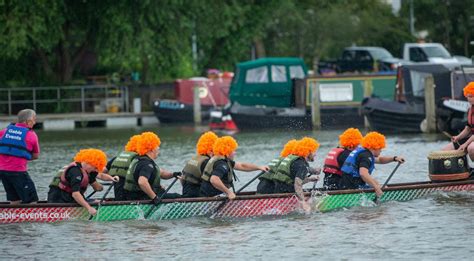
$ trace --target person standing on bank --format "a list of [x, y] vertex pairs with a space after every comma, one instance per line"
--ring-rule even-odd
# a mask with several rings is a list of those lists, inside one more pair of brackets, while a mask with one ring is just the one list
[[161, 185], [160, 180], [162, 179], [181, 178], [181, 172], [176, 172], [172, 173], [159, 167], [154, 161], [158, 156], [161, 142], [158, 136], [151, 132], [143, 132], [137, 142], [137, 152], [139, 156], [133, 160], [127, 172], [124, 188], [124, 195], [127, 200], [152, 200], [155, 205], [160, 203], [160, 196], [165, 199], [178, 198], [182, 196], [175, 193], [167, 193], [164, 195], [165, 190]]
[[130, 139], [126, 145], [124, 151], [120, 152], [117, 156], [113, 158], [107, 163], [104, 173], [107, 173], [112, 176], [118, 178], [117, 184], [114, 184], [114, 201], [120, 201], [125, 200], [124, 192], [124, 188], [126, 176], [128, 170], [130, 166], [132, 161], [138, 156], [137, 149], [137, 145], [140, 135], [133, 135]]
[[200, 195], [201, 178], [203, 174], [206, 165], [210, 159], [213, 155], [212, 149], [214, 144], [218, 137], [215, 133], [209, 131], [200, 136], [196, 146], [197, 155], [193, 156], [192, 159], [187, 162], [182, 172], [183, 175], [182, 184], [183, 191], [182, 192], [183, 197], [199, 197]]
[[474, 82], [469, 82], [471, 83], [467, 84], [463, 90], [463, 93], [470, 105], [468, 112], [467, 123], [463, 130], [457, 135], [452, 137], [452, 143], [450, 143], [443, 148], [443, 150], [458, 150], [467, 151], [468, 154], [472, 162], [474, 162], [474, 128]]
[[34, 183], [29, 175], [27, 167], [28, 161], [39, 159], [40, 148], [37, 135], [32, 129], [36, 122], [36, 114], [34, 110], [28, 109], [23, 109], [18, 114], [18, 122], [15, 124], [10, 124], [7, 128], [0, 131], [0, 176], [6, 193], [7, 199], [13, 204], [38, 202], [38, 197], [36, 188]]
[[380, 156], [383, 148], [385, 148], [385, 137], [381, 134], [377, 132], [370, 132], [361, 139], [361, 146], [359, 146], [349, 154], [341, 169], [343, 173], [340, 185], [340, 189], [362, 189], [371, 187], [374, 188], [377, 197], [381, 197], [383, 193], [380, 185], [371, 175], [375, 167], [375, 163], [382, 164], [386, 164], [392, 162], [397, 162], [404, 163], [405, 161], [403, 157], [397, 156]]
[[263, 171], [268, 171], [268, 166], [259, 166], [251, 163], [235, 162], [234, 159], [238, 145], [234, 138], [227, 135], [216, 140], [213, 146], [213, 156], [206, 165], [202, 179], [200, 191], [201, 196], [206, 197], [211, 197], [216, 196], [224, 192], [230, 200], [236, 199], [235, 190], [233, 186], [233, 181], [236, 180], [234, 170], [238, 170], [248, 172], [260, 170]]
[[359, 130], [355, 128], [350, 128], [345, 131], [339, 136], [339, 142], [340, 146], [332, 149], [328, 154], [325, 159], [323, 169], [324, 175], [325, 173], [323, 188], [329, 190], [335, 190], [339, 189], [340, 180], [342, 176], [342, 172], [341, 168], [349, 155], [360, 143], [363, 136]]
[[319, 143], [314, 139], [309, 137], [305, 137], [299, 140], [294, 149], [292, 154], [286, 157], [280, 164], [273, 178], [275, 181], [275, 193], [296, 193], [302, 205], [302, 208], [307, 212], [309, 212], [311, 208], [308, 202], [305, 201], [303, 190], [303, 184], [310, 182], [316, 182], [320, 178], [317, 176], [308, 176], [308, 174], [317, 174], [321, 170], [314, 170], [309, 167], [309, 162], [313, 162], [316, 156], [316, 153], [319, 147]]
[[276, 173], [279, 166], [282, 161], [288, 156], [293, 153], [293, 151], [297, 143], [297, 139], [292, 139], [287, 142], [284, 147], [280, 153], [280, 157], [274, 159], [268, 164], [269, 170], [265, 173], [259, 177], [259, 182], [257, 186], [257, 194], [270, 194], [275, 193], [275, 183], [272, 176]]
[[99, 171], [103, 170], [107, 162], [106, 154], [102, 151], [97, 149], [83, 149], [76, 154], [73, 162], [61, 169], [53, 179], [50, 185], [50, 189], [48, 193], [48, 203], [77, 203], [86, 209], [90, 215], [95, 215], [97, 211], [92, 207], [89, 204], [83, 196], [89, 185], [96, 191], [102, 191], [103, 189], [102, 185], [96, 181], [96, 178], [109, 181], [117, 181], [108, 174], [102, 173], [99, 174]]

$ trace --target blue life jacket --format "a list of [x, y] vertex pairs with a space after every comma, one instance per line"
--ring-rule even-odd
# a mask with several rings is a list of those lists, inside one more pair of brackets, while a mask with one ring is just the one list
[[[356, 149], [351, 152], [345, 161], [341, 169], [342, 170], [344, 174], [348, 174], [352, 176], [354, 178], [360, 178], [359, 167], [358, 169], [357, 159], [358, 155], [362, 152], [366, 151], [368, 150], [360, 146], [359, 145]], [[369, 174], [373, 174], [372, 173], [375, 167], [374, 163], [375, 161], [374, 157], [371, 153], [371, 157], [370, 159], [371, 163], [369, 169]]]
[[26, 140], [26, 136], [30, 128], [15, 126], [14, 124], [10, 124], [6, 129], [4, 134], [0, 140], [0, 154], [2, 154], [19, 157], [24, 158], [28, 160], [32, 160], [32, 152], [27, 149]]

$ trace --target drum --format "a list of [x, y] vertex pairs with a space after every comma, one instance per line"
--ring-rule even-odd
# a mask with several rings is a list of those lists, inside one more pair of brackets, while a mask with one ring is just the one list
[[432, 152], [428, 155], [429, 163], [429, 174], [430, 180], [435, 181], [451, 181], [467, 179], [470, 174], [467, 165], [466, 153], [462, 151], [452, 150], [454, 151], [436, 151]]

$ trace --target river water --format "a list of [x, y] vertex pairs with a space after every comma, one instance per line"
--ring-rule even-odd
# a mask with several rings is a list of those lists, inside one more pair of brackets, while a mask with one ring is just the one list
[[[95, 223], [78, 221], [49, 224], [32, 223], [0, 225], [0, 247], [1, 259], [48, 259], [52, 258], [111, 259], [176, 259], [183, 260], [198, 259], [277, 260], [302, 259], [342, 260], [383, 259], [468, 260], [474, 255], [474, 192], [458, 192], [454, 193], [437, 193], [421, 199], [405, 202], [390, 202], [379, 206], [354, 208], [326, 213], [315, 212], [308, 215], [297, 215], [275, 218], [258, 218], [242, 220], [217, 220], [205, 218], [193, 218], [176, 221], [128, 221]], [[38, 132], [41, 146], [40, 159], [29, 164], [30, 174], [35, 182], [41, 200], [46, 198], [49, 183], [58, 169], [70, 161], [78, 149], [92, 147], [103, 149], [110, 158], [121, 149], [130, 136], [147, 130], [156, 132], [162, 140], [161, 153], [157, 161], [161, 167], [173, 171], [181, 170], [185, 163], [194, 153], [195, 143], [201, 131], [190, 127], [172, 126], [147, 129], [125, 129], [120, 130], [88, 129], [65, 132]], [[239, 144], [236, 161], [265, 164], [277, 155], [288, 139], [306, 136], [316, 137], [321, 145], [317, 158], [311, 166], [320, 166], [326, 153], [336, 145], [341, 130], [325, 131], [271, 132], [249, 132], [239, 133], [234, 136]], [[381, 155], [402, 155], [408, 160], [397, 171], [390, 183], [428, 180], [428, 162], [426, 157], [430, 151], [438, 150], [446, 143], [446, 139], [438, 135], [387, 135], [387, 147]], [[383, 183], [396, 164], [378, 165], [373, 176]], [[258, 173], [240, 173], [237, 189]], [[180, 192], [181, 188], [178, 184], [172, 188], [171, 192]], [[0, 200], [7, 199], [1, 185]], [[256, 182], [247, 189], [255, 190]]]

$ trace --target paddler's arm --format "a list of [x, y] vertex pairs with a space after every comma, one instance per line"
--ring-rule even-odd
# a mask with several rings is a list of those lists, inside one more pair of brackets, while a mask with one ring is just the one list
[[224, 193], [228, 196], [228, 198], [232, 200], [233, 199], [235, 198], [235, 194], [228, 188], [227, 188], [219, 177], [214, 175], [211, 175], [210, 182], [214, 187], [215, 188]]
[[298, 198], [302, 201], [304, 201], [305, 197], [304, 199], [303, 184], [303, 180], [297, 177], [296, 177], [294, 182], [294, 186], [295, 192]]
[[167, 179], [165, 180], [173, 178], [173, 173], [164, 169], [160, 168], [160, 177], [163, 179]]
[[403, 157], [399, 156], [380, 156], [375, 158], [375, 163], [381, 164], [385, 164], [393, 162], [397, 162], [404, 163], [405, 161], [405, 159]]
[[107, 181], [118, 182], [119, 180], [119, 176], [115, 176], [113, 177], [110, 175], [106, 173], [99, 173], [97, 176], [97, 178], [102, 180]]
[[465, 128], [457, 135], [452, 137], [452, 141], [455, 142], [457, 142], [462, 139], [468, 136], [471, 132], [471, 130], [469, 126], [465, 126]]
[[268, 171], [270, 167], [266, 166], [260, 166], [250, 163], [240, 162], [236, 162], [234, 168], [236, 170], [249, 172], [252, 171], [260, 170], [263, 171]]
[[375, 192], [379, 198], [383, 193], [380, 185], [371, 175], [370, 176], [368, 169], [364, 167], [360, 167], [362, 168], [359, 168], [359, 173], [363, 181], [370, 185], [370, 186], [374, 188]]
[[140, 188], [143, 192], [147, 194], [147, 195], [150, 199], [154, 199], [156, 196], [156, 194], [151, 187], [149, 183], [149, 181], [146, 177], [142, 176], [141, 175], [138, 179], [138, 183]]
[[94, 215], [97, 213], [96, 209], [95, 209], [88, 204], [86, 200], [85, 200], [83, 195], [78, 191], [74, 192], [72, 192], [72, 196], [77, 203], [86, 209], [89, 213], [89, 214]]

